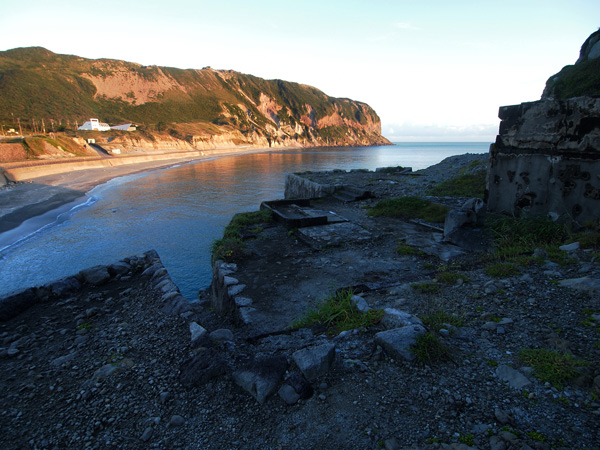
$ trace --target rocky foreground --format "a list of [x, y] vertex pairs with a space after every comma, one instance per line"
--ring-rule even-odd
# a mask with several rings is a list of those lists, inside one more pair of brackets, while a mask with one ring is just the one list
[[[322, 247], [308, 245], [280, 225], [266, 225], [253, 231], [257, 239], [247, 240], [248, 259], [216, 267], [243, 314], [222, 317], [213, 312], [210, 292], [201, 292], [199, 302], [186, 303], [154, 252], [128, 258], [111, 266], [93, 268], [47, 286], [17, 294], [0, 302], [0, 403], [0, 447], [15, 449], [112, 448], [210, 449], [241, 448], [433, 449], [437, 448], [510, 450], [599, 448], [600, 436], [600, 266], [593, 252], [567, 246], [568, 264], [561, 266], [549, 261], [520, 268], [519, 274], [493, 279], [483, 270], [487, 262], [481, 253], [464, 252], [445, 262], [429, 250], [431, 229], [396, 219], [367, 217], [365, 208], [382, 198], [404, 195], [424, 195], [427, 187], [486, 157], [469, 155], [453, 158], [413, 176], [368, 173], [310, 175], [316, 179], [338, 177], [369, 188], [379, 197], [350, 204], [324, 199], [319, 207], [345, 217], [361, 231], [340, 241]], [[288, 328], [309, 306], [338, 288], [358, 285], [356, 301], [363, 306], [385, 310], [382, 320], [371, 328], [329, 335], [323, 327]], [[562, 387], [541, 381], [519, 355], [524, 348], [557, 349], [583, 361], [576, 376]], [[421, 319], [438, 314], [460, 317], [461, 325], [445, 324], [436, 332], [451, 352], [451, 359], [426, 363], [417, 361], [404, 334], [430, 328]], [[429, 254], [399, 254], [398, 240], [418, 237]], [[450, 285], [437, 279], [441, 267], [463, 275]], [[454, 206], [464, 199], [437, 199]]]

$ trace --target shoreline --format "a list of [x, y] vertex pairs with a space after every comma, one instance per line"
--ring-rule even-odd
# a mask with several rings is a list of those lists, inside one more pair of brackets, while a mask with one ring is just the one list
[[[88, 193], [94, 188], [116, 178], [171, 167], [182, 164], [224, 157], [275, 151], [284, 151], [292, 149], [290, 146], [279, 148], [259, 148], [225, 149], [218, 151], [206, 151], [187, 156], [183, 154], [169, 158], [148, 160], [146, 155], [137, 157], [140, 162], [81, 169], [81, 162], [69, 163], [74, 170], [57, 172], [35, 177], [21, 178], [14, 184], [9, 184], [0, 189], [0, 251], [27, 237], [55, 220], [59, 215], [69, 211], [63, 210], [65, 206], [71, 204], [70, 210], [84, 203]], [[51, 168], [60, 164], [63, 168], [69, 162], [29, 167], [34, 174], [45, 168]], [[36, 228], [25, 224], [46, 215], [46, 221], [38, 224]]]

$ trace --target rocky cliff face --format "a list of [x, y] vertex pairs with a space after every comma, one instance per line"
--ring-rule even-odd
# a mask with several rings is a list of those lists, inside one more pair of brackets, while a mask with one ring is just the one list
[[90, 60], [68, 55], [59, 55], [42, 48], [26, 48], [0, 52], [0, 122], [11, 128], [17, 116], [26, 127], [42, 120], [64, 128], [94, 117], [112, 124], [131, 122], [139, 124], [146, 135], [139, 137], [120, 137], [122, 146], [136, 147], [131, 141], [153, 141], [152, 147], [161, 146], [156, 141], [176, 143], [176, 148], [217, 148], [222, 145], [279, 146], [309, 147], [390, 144], [381, 134], [381, 122], [375, 111], [366, 104], [348, 99], [330, 97], [314, 87], [278, 80], [266, 80], [232, 71], [223, 71], [206, 68], [199, 70], [184, 70], [173, 68], [141, 65], [117, 60]]

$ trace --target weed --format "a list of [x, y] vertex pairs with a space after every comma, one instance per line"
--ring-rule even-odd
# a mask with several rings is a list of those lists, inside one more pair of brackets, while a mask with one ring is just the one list
[[492, 232], [495, 246], [493, 255], [495, 259], [507, 259], [533, 253], [536, 248], [551, 249], [556, 247], [563, 242], [568, 235], [567, 227], [563, 224], [556, 223], [546, 218], [527, 218], [499, 217], [488, 221], [487, 226]]
[[444, 271], [440, 271], [436, 276], [437, 280], [442, 283], [449, 284], [456, 284], [460, 278], [461, 279], [466, 282], [468, 278], [465, 274], [458, 272]]
[[464, 319], [454, 314], [450, 314], [440, 309], [430, 313], [421, 317], [422, 322], [430, 329], [438, 331], [443, 328], [449, 324], [455, 327], [461, 327], [464, 323]]
[[501, 429], [501, 431], [505, 431], [511, 433], [519, 438], [520, 434], [518, 431], [511, 428], [507, 426], [503, 426]]
[[92, 328], [92, 324], [88, 322], [84, 322], [86, 323], [82, 323], [77, 326], [77, 330], [84, 330], [82, 329], [88, 330]]
[[413, 247], [407, 244], [403, 241], [400, 241], [397, 246], [396, 251], [401, 255], [415, 255], [419, 253], [420, 252]]
[[458, 439], [459, 442], [463, 444], [465, 444], [469, 446], [473, 446], [474, 444], [474, 440], [473, 435], [469, 433], [470, 434], [463, 435], [462, 432], [460, 436]]
[[245, 245], [241, 238], [223, 238], [214, 242], [212, 246], [212, 261], [223, 260], [229, 262], [241, 259], [244, 253], [243, 249]]
[[546, 439], [543, 434], [533, 431], [532, 432], [528, 432], [527, 435], [529, 438], [535, 441], [542, 442], [544, 442]]
[[441, 342], [438, 336], [430, 332], [428, 332], [417, 337], [416, 342], [411, 350], [415, 356], [417, 361], [425, 364], [429, 364], [446, 361], [453, 361], [449, 348]]
[[600, 230], [588, 230], [574, 234], [569, 241], [575, 242], [579, 242], [580, 248], [587, 249], [600, 249]]
[[245, 254], [243, 250], [245, 245], [241, 237], [241, 233], [245, 228], [253, 227], [251, 231], [256, 232], [260, 229], [259, 224], [269, 223], [273, 221], [272, 213], [268, 210], [263, 210], [254, 212], [240, 213], [235, 215], [225, 229], [223, 234], [223, 238], [214, 242], [212, 246], [212, 260], [214, 261], [222, 259], [229, 262], [241, 259]]
[[422, 283], [415, 283], [411, 284], [411, 287], [419, 292], [423, 294], [431, 294], [439, 292], [440, 288], [438, 284], [433, 282], [424, 282]]
[[549, 382], [558, 389], [562, 389], [564, 383], [580, 375], [576, 367], [588, 364], [585, 361], [577, 360], [570, 355], [545, 349], [525, 349], [520, 352], [520, 358], [527, 364], [532, 366], [534, 370], [534, 375], [543, 382]]
[[568, 255], [568, 253], [562, 251], [557, 247], [546, 246], [546, 247], [542, 248], [547, 252], [549, 260], [558, 264], [563, 267], [567, 266], [576, 262], [576, 260]]
[[504, 278], [519, 274], [520, 272], [517, 266], [513, 264], [509, 263], [498, 263], [487, 266], [485, 270], [488, 276], [499, 278]]
[[423, 269], [427, 270], [431, 270], [436, 268], [437, 267], [433, 264], [429, 263], [425, 263], [424, 265], [423, 263]]
[[487, 359], [486, 364], [491, 367], [496, 367], [498, 366], [498, 362], [494, 360], [488, 360]]
[[443, 222], [450, 208], [443, 205], [437, 204], [418, 197], [403, 197], [399, 198], [384, 200], [377, 203], [367, 214], [374, 217], [388, 217], [408, 219], [421, 219], [432, 222]]
[[486, 170], [480, 170], [472, 174], [463, 174], [448, 180], [442, 182], [428, 190], [428, 195], [459, 197], [476, 197], [483, 198], [486, 184]]
[[383, 315], [383, 311], [378, 309], [371, 309], [365, 312], [360, 312], [352, 298], [354, 294], [351, 289], [343, 289], [331, 295], [325, 299], [315, 308], [310, 310], [300, 319], [292, 324], [292, 328], [299, 328], [313, 324], [321, 324], [325, 326], [332, 332], [339, 333], [346, 330], [350, 330], [358, 328], [366, 328], [378, 322]]

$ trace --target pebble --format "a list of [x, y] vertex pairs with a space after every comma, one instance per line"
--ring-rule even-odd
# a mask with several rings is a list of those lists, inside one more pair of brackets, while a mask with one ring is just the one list
[[169, 423], [170, 426], [175, 427], [179, 427], [185, 424], [185, 420], [182, 416], [178, 415], [173, 415], [170, 420]]
[[152, 427], [147, 427], [144, 431], [140, 438], [142, 441], [146, 442], [150, 440], [152, 436], [153, 432], [153, 431]]

